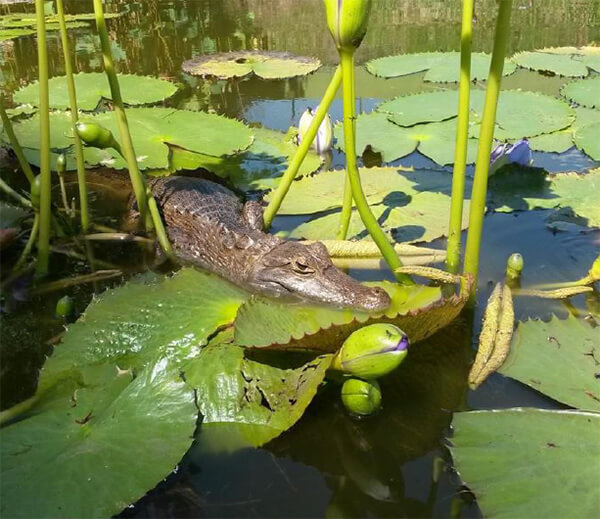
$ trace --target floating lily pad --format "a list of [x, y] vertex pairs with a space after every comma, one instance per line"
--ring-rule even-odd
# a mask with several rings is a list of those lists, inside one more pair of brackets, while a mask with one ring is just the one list
[[36, 33], [36, 31], [32, 29], [15, 28], [7, 29], [0, 27], [0, 41], [4, 41], [20, 37], [25, 36], [31, 35]]
[[580, 61], [574, 60], [569, 54], [555, 54], [542, 51], [528, 51], [518, 53], [511, 58], [514, 63], [524, 68], [550, 74], [568, 77], [584, 77], [588, 75], [588, 69], [586, 65]]
[[[254, 140], [251, 146], [245, 152], [229, 157], [212, 157], [186, 151], [175, 147], [172, 152], [170, 170], [174, 170], [203, 168], [223, 178], [227, 179], [236, 187], [246, 190], [267, 190], [276, 187], [279, 180], [298, 148], [293, 142], [290, 135], [285, 135], [279, 132], [262, 128], [253, 128]], [[323, 160], [318, 154], [310, 149], [298, 172], [297, 178], [313, 173], [321, 167]]]
[[[119, 74], [118, 78], [124, 103], [131, 105], [139, 105], [156, 103], [164, 100], [176, 94], [178, 87], [169, 81], [153, 77], [128, 74]], [[80, 73], [74, 75], [75, 86], [77, 93], [78, 109], [92, 111], [96, 109], [102, 99], [111, 100], [111, 92], [106, 75], [102, 73]], [[50, 107], [57, 109], [69, 109], [69, 100], [66, 76], [57, 76], [49, 80]], [[39, 100], [39, 82], [34, 82], [16, 91], [13, 98], [16, 103], [38, 106]]]
[[568, 150], [574, 146], [572, 130], [570, 126], [569, 128], [555, 132], [534, 137], [529, 139], [529, 144], [532, 150], [553, 153], [562, 153]]
[[547, 517], [596, 517], [598, 509], [598, 488], [600, 484], [597, 461], [600, 456], [600, 444], [597, 439], [600, 428], [600, 414], [580, 411], [553, 411], [537, 409], [509, 409], [503, 410], [481, 411], [455, 414], [450, 450], [458, 473], [475, 495], [485, 517], [504, 518]]
[[377, 107], [377, 112], [390, 113], [389, 119], [396, 124], [403, 126], [412, 126], [419, 123], [438, 122], [457, 116], [458, 96], [458, 91], [454, 90], [445, 90], [443, 91], [427, 92], [398, 97], [383, 103]]
[[[424, 81], [441, 82], [455, 82], [459, 81], [460, 53], [456, 52], [435, 52], [429, 53], [403, 54], [375, 59], [367, 62], [366, 67], [369, 72], [375, 75], [387, 78], [403, 76], [427, 70]], [[480, 81], [487, 79], [490, 65], [490, 56], [482, 53], [472, 53], [472, 61], [471, 80]], [[505, 60], [503, 75], [510, 75], [515, 71], [516, 67], [511, 61]]]
[[370, 315], [364, 312], [347, 309], [324, 308], [284, 304], [259, 298], [251, 299], [240, 308], [235, 321], [235, 342], [242, 346], [262, 348], [292, 349], [296, 348], [330, 352], [336, 351], [348, 335], [363, 326], [377, 322], [390, 322], [396, 324], [409, 336], [412, 344], [428, 337], [452, 321], [460, 312], [468, 296], [469, 288], [466, 284], [462, 288], [460, 296], [453, 296], [447, 299], [442, 298], [440, 287], [430, 287], [417, 285], [405, 286], [388, 282], [368, 283], [368, 285], [381, 287], [389, 293], [392, 301], [390, 308], [385, 313]]
[[600, 77], [593, 78], [567, 83], [561, 90], [561, 94], [569, 100], [582, 106], [590, 108], [600, 108]]
[[190, 74], [205, 77], [209, 76], [221, 79], [240, 78], [248, 76], [253, 73], [263, 79], [283, 79], [306, 75], [315, 71], [321, 66], [321, 62], [315, 58], [298, 56], [285, 52], [263, 51], [239, 51], [216, 54], [211, 54], [192, 59], [184, 62], [182, 67], [184, 71]]
[[332, 356], [322, 356], [296, 369], [281, 369], [244, 358], [244, 349], [232, 344], [221, 344], [217, 342], [203, 349], [199, 356], [187, 364], [184, 369], [186, 382], [195, 389], [199, 409], [202, 416], [202, 429], [200, 435], [211, 434], [213, 428], [216, 434], [242, 437], [247, 444], [257, 447], [275, 438], [299, 420], [314, 397], [331, 363]]
[[577, 129], [574, 133], [573, 138], [576, 145], [579, 148], [592, 158], [600, 161], [600, 121]]
[[[567, 405], [581, 409], [600, 412], [600, 380], [597, 376], [600, 352], [596, 353], [595, 348], [600, 342], [600, 328], [595, 328], [571, 315], [565, 321], [554, 317], [548, 322], [535, 320], [519, 323], [512, 342], [511, 351], [500, 372], [525, 384]], [[556, 365], [562, 366], [560, 372], [555, 369]]]
[[600, 53], [596, 54], [593, 54], [585, 56], [582, 60], [583, 63], [588, 67], [593, 70], [597, 72], [600, 72]]

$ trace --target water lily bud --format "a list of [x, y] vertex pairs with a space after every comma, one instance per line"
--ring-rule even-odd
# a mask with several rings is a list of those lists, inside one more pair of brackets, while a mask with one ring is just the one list
[[[333, 136], [333, 124], [328, 113], [319, 127], [317, 134], [311, 145], [312, 148], [316, 150], [317, 153], [321, 154], [327, 152], [332, 148]], [[300, 144], [304, 138], [308, 129], [314, 118], [315, 112], [310, 107], [305, 110], [300, 119], [298, 130], [298, 144]]]
[[506, 275], [511, 279], [518, 279], [521, 275], [523, 269], [524, 263], [523, 256], [519, 253], [514, 253], [507, 259]]
[[30, 189], [30, 196], [32, 205], [34, 209], [38, 210], [40, 204], [41, 182], [41, 176], [37, 174], [31, 184]]
[[358, 377], [369, 379], [381, 377], [395, 369], [404, 359], [408, 352], [409, 340], [405, 333], [395, 325], [382, 323], [366, 326], [352, 333], [345, 341], [331, 367]]
[[70, 318], [74, 313], [74, 302], [72, 298], [68, 296], [65, 296], [58, 300], [56, 307], [56, 315], [65, 319]]
[[95, 123], [77, 122], [75, 127], [78, 135], [85, 144], [89, 146], [102, 149], [111, 148], [115, 148], [116, 142], [110, 130], [107, 129]]
[[382, 396], [380, 387], [377, 381], [367, 381], [355, 378], [352, 378], [345, 381], [342, 387], [341, 398], [345, 407], [350, 413], [361, 416], [364, 416], [372, 414], [380, 409]]
[[67, 158], [65, 153], [61, 153], [57, 158], [56, 163], [56, 169], [59, 174], [64, 174], [66, 170], [67, 162]]
[[490, 158], [489, 176], [492, 175], [504, 166], [511, 163], [530, 167], [533, 162], [532, 153], [529, 143], [527, 139], [522, 139], [511, 145], [507, 143], [496, 146], [492, 152]]
[[359, 47], [366, 33], [369, 14], [371, 6], [371, 0], [324, 0], [326, 10], [328, 27], [336, 45], [338, 50], [353, 51]]

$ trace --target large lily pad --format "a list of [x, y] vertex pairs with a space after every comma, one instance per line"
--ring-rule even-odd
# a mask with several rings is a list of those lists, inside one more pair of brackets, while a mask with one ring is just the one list
[[377, 111], [390, 114], [389, 119], [396, 124], [403, 126], [412, 126], [419, 123], [436, 122], [452, 118], [457, 115], [458, 97], [458, 91], [454, 90], [439, 91], [419, 93], [405, 96], [401, 96], [385, 102], [377, 107]]
[[562, 54], [548, 53], [543, 51], [528, 51], [518, 53], [511, 58], [514, 63], [524, 68], [550, 74], [568, 77], [583, 77], [587, 76], [589, 72], [587, 66], [580, 61], [572, 59], [571, 55], [567, 54]]
[[263, 79], [284, 79], [309, 74], [317, 70], [321, 65], [320, 61], [315, 58], [298, 56], [285, 52], [263, 51], [238, 51], [203, 56], [183, 62], [183, 70], [190, 74], [205, 77], [209, 76], [221, 79], [240, 78], [254, 74]]
[[[129, 74], [119, 74], [118, 78], [124, 103], [131, 105], [140, 105], [156, 103], [164, 100], [175, 94], [178, 89], [176, 85], [169, 81], [159, 78]], [[78, 109], [86, 111], [92, 111], [96, 109], [102, 99], [112, 100], [110, 88], [105, 73], [75, 73], [74, 78], [77, 93]], [[49, 79], [49, 97], [50, 107], [56, 109], [69, 109], [69, 100], [66, 76], [58, 76]], [[39, 102], [39, 83], [36, 81], [25, 86], [16, 91], [13, 100], [17, 103], [37, 106]]]
[[412, 343], [425, 339], [449, 323], [459, 314], [467, 299], [470, 288], [466, 282], [461, 288], [460, 295], [444, 299], [440, 288], [416, 285], [404, 286], [387, 282], [369, 283], [370, 286], [379, 286], [388, 292], [392, 301], [390, 308], [384, 313], [370, 315], [364, 312], [350, 309], [342, 309], [311, 307], [300, 305], [287, 305], [259, 298], [254, 298], [245, 303], [237, 314], [235, 322], [235, 343], [243, 346], [261, 348], [294, 349], [306, 349], [329, 352], [336, 351], [348, 335], [360, 327], [377, 322], [394, 323], [406, 332]]
[[[459, 81], [460, 54], [456, 52], [436, 52], [430, 53], [403, 54], [374, 59], [366, 63], [368, 72], [378, 76], [388, 78], [402, 76], [424, 71], [428, 71], [425, 75], [425, 81], [442, 82], [455, 82]], [[471, 80], [478, 81], [487, 79], [490, 65], [490, 56], [482, 53], [473, 53], [472, 60]], [[516, 67], [511, 61], [505, 60], [503, 75], [508, 75], [514, 73]]]
[[596, 122], [576, 129], [573, 135], [574, 141], [578, 148], [579, 148], [592, 158], [600, 161], [600, 122]]
[[24, 36], [34, 35], [36, 31], [32, 29], [22, 28], [6, 28], [0, 27], [0, 42]]
[[[538, 320], [519, 323], [514, 336], [510, 354], [500, 371], [505, 375], [512, 377], [557, 400], [573, 407], [594, 411], [600, 411], [600, 380], [597, 376], [600, 359], [600, 353], [594, 350], [600, 343], [600, 328], [595, 328], [571, 315], [565, 321], [554, 317], [548, 322]], [[555, 369], [560, 365], [560, 370]]]
[[245, 443], [254, 446], [259, 446], [273, 439], [297, 422], [315, 395], [332, 360], [332, 356], [322, 356], [296, 369], [281, 369], [244, 358], [244, 348], [229, 344], [217, 342], [205, 348], [197, 358], [188, 363], [184, 369], [186, 382], [195, 389], [199, 409], [202, 416], [202, 429], [200, 435], [213, 434], [242, 437]]
[[112, 363], [80, 371], [81, 385], [74, 391], [59, 390], [52, 404], [37, 410], [23, 420], [3, 428], [0, 432], [2, 515], [6, 517], [110, 517], [140, 498], [170, 473], [190, 446], [197, 416], [193, 392], [179, 377], [177, 371], [169, 368], [165, 358], [134, 375], [131, 371], [122, 372]]
[[562, 153], [574, 146], [572, 127], [570, 127], [563, 130], [547, 134], [540, 135], [529, 139], [529, 144], [532, 150], [537, 151], [541, 151], [551, 153]]
[[593, 78], [567, 83], [561, 90], [562, 95], [571, 101], [585, 107], [592, 108], [600, 108], [600, 77], [595, 77]]
[[600, 480], [597, 461], [600, 456], [598, 437], [600, 430], [600, 414], [580, 411], [552, 411], [536, 409], [510, 409], [461, 413], [454, 415], [453, 426], [454, 432], [450, 448], [458, 473], [475, 495], [485, 517], [504, 518], [547, 517], [565, 517], [596, 518], [600, 503]]
[[[285, 135], [279, 132], [262, 128], [253, 128], [254, 140], [251, 146], [245, 152], [229, 157], [214, 157], [190, 152], [177, 148], [173, 149], [170, 164], [171, 170], [204, 168], [228, 180], [238, 188], [246, 190], [266, 190], [274, 188], [296, 152], [297, 148], [289, 134]], [[298, 172], [297, 178], [313, 173], [321, 167], [323, 160], [316, 152], [310, 149]]]

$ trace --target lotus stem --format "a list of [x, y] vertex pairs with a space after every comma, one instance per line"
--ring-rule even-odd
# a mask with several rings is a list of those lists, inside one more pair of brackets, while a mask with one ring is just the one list
[[63, 0], [56, 0], [57, 12], [59, 24], [64, 60], [70, 107], [73, 131], [79, 193], [81, 226], [84, 232], [88, 232], [89, 224], [88, 197], [86, 182], [86, 173], [83, 146], [80, 138], [75, 129], [75, 125], [78, 120], [78, 109], [76, 93], [73, 75], [73, 68], [72, 64], [66, 25]]
[[39, 214], [36, 212], [33, 223], [29, 238], [18, 260], [13, 268], [13, 271], [18, 271], [24, 263], [31, 252], [39, 231]]
[[39, 82], [40, 143], [40, 221], [38, 237], [38, 257], [36, 267], [36, 276], [41, 277], [48, 274], [51, 221], [51, 181], [50, 158], [50, 137], [49, 104], [48, 69], [44, 0], [35, 0], [35, 6], [37, 26], [37, 39]]
[[300, 167], [306, 156], [322, 122], [327, 114], [333, 100], [342, 82], [342, 71], [341, 66], [338, 66], [315, 113], [314, 117], [306, 132], [306, 133], [274, 192], [270, 202], [266, 208], [263, 215], [264, 223], [264, 229], [268, 230], [282, 203], [290, 188], [292, 183], [296, 176]]
[[32, 205], [31, 201], [24, 197], [13, 189], [0, 177], [0, 190], [4, 191], [8, 195], [24, 207], [28, 209], [32, 209]]
[[452, 273], [457, 273], [459, 269], [462, 222], [468, 143], [470, 100], [471, 57], [472, 41], [472, 25], [474, 5], [474, 0], [463, 0], [462, 26], [461, 33], [461, 54], [458, 113], [455, 155], [452, 182], [452, 190], [446, 266], [448, 271]]
[[362, 188], [359, 173], [356, 162], [353, 110], [354, 99], [352, 96], [354, 89], [352, 84], [353, 76], [351, 69], [354, 65], [354, 52], [342, 51], [340, 52], [344, 83], [343, 88], [343, 109], [344, 115], [343, 122], [346, 158], [347, 173], [354, 201], [362, 221], [381, 253], [399, 283], [407, 285], [414, 284], [409, 275], [395, 272], [402, 264], [392, 245], [382, 230], [370, 209]]
[[493, 139], [497, 107], [506, 51], [509, 35], [512, 0], [500, 0], [492, 57], [487, 85], [485, 103], [480, 130], [478, 152], [471, 198], [468, 233], [466, 247], [464, 267], [464, 274], [473, 274], [474, 282], [474, 289], [471, 294], [471, 302], [474, 302], [476, 291], [480, 249], [486, 201], [489, 164]]
[[31, 408], [35, 404], [37, 400], [37, 396], [33, 396], [1, 412], [0, 413], [0, 426], [16, 418]]
[[122, 276], [122, 271], [117, 269], [112, 269], [108, 270], [99, 270], [89, 274], [66, 278], [41, 285], [31, 291], [32, 296], [64, 289], [68, 287], [88, 283], [92, 283], [98, 281], [110, 279], [116, 277]]
[[9, 140], [10, 144], [22, 170], [30, 183], [33, 183], [34, 176], [30, 165], [24, 155], [21, 147], [17, 139], [13, 129], [12, 124], [6, 112], [4, 105], [4, 98], [2, 94], [0, 94], [0, 118], [2, 122], [4, 130]]
[[96, 20], [97, 29], [100, 37], [105, 71], [109, 82], [112, 98], [120, 129], [122, 154], [127, 163], [133, 188], [141, 218], [147, 230], [154, 228], [161, 247], [169, 257], [173, 257], [173, 252], [166, 233], [158, 208], [151, 191], [146, 184], [138, 166], [136, 157], [120, 90], [105, 22], [102, 0], [94, 0], [93, 4]]

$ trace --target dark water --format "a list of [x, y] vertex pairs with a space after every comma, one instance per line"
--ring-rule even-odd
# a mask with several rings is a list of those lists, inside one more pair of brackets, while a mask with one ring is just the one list
[[[483, 306], [495, 281], [502, 279], [507, 256], [517, 250], [525, 256], [526, 268], [523, 284], [574, 279], [584, 275], [600, 248], [599, 232], [552, 232], [547, 225], [548, 210], [527, 213], [495, 214], [486, 217], [481, 265], [479, 303], [472, 312], [412, 350], [405, 364], [382, 381], [384, 408], [378, 416], [357, 423], [343, 412], [336, 385], [327, 386], [311, 405], [300, 423], [264, 448], [230, 452], [206, 449], [204, 441], [194, 445], [173, 475], [122, 515], [130, 517], [478, 517], [478, 509], [453, 472], [444, 448], [453, 411], [516, 406], [558, 407], [554, 401], [496, 373], [477, 391], [468, 391], [466, 380]], [[108, 22], [119, 71], [168, 77], [184, 84], [183, 92], [168, 103], [196, 111], [209, 109], [274, 129], [287, 130], [307, 106], [317, 104], [336, 61], [336, 53], [326, 31], [321, 0], [248, 0], [110, 2], [114, 10], [125, 10], [125, 16]], [[458, 49], [461, 2], [454, 0], [381, 0], [375, 1], [370, 31], [358, 55], [358, 62], [392, 53]], [[63, 292], [10, 306], [2, 317], [2, 406], [27, 396], [36, 387], [34, 374], [63, 325], [53, 317], [54, 305]], [[510, 51], [567, 45], [580, 45], [600, 40], [600, 0], [515, 0]], [[327, 66], [307, 78], [284, 81], [249, 80], [231, 83], [200, 81], [179, 71], [183, 60], [205, 53], [240, 49], [285, 50], [319, 57]], [[11, 91], [37, 77], [35, 38], [27, 37], [0, 45], [0, 71], [3, 90]], [[383, 98], [437, 88], [422, 81], [422, 74], [394, 80], [379, 80], [361, 69], [357, 71], [358, 109], [369, 112]], [[517, 297], [516, 318], [564, 316], [573, 311], [598, 313], [599, 295], [573, 297], [568, 305]], [[92, 30], [80, 29], [69, 32], [78, 71], [100, 71], [99, 44]], [[124, 198], [116, 196], [124, 182], [117, 178], [109, 189], [101, 172], [91, 177], [96, 214], [110, 214], [115, 223]], [[594, 164], [575, 149], [561, 155], [536, 153], [535, 162], [551, 171], [586, 170]], [[490, 51], [496, 0], [477, 1], [475, 50]], [[536, 73], [520, 71], [504, 80], [503, 87], [541, 90], [554, 96], [565, 81], [560, 78], [546, 79], [541, 86]], [[129, 249], [103, 246], [98, 255], [133, 270], [146, 268], [143, 257]], [[63, 74], [57, 33], [49, 35], [51, 75]], [[84, 271], [84, 263], [55, 256], [52, 261], [57, 272]], [[69, 290], [81, 312], [92, 295], [89, 286]], [[430, 160], [416, 153], [397, 162], [405, 166], [432, 167]], [[68, 12], [91, 12], [91, 1], [68, 1]], [[338, 98], [332, 107], [332, 118], [341, 118], [341, 102]], [[364, 279], [387, 274], [353, 271], [353, 275]], [[22, 5], [1, 6], [1, 12], [23, 10]], [[332, 165], [341, 167], [344, 156], [335, 152]], [[443, 239], [433, 245], [444, 247]]]

